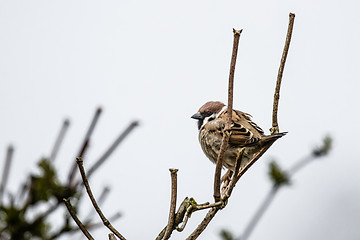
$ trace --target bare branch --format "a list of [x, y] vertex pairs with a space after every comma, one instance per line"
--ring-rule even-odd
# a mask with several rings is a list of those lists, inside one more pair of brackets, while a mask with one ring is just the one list
[[252, 219], [251, 219], [249, 223], [245, 229], [241, 237], [241, 240], [245, 240], [248, 239], [254, 228], [257, 224], [260, 219], [274, 198], [279, 189], [279, 186], [273, 186], [268, 194], [260, 206], [260, 207], [256, 212]]
[[218, 212], [219, 208], [218, 207], [214, 207], [210, 209], [203, 220], [202, 221], [198, 226], [186, 240], [193, 240], [197, 238], [205, 229], [208, 225], [217, 212]]
[[183, 220], [181, 225], [180, 227], [180, 223], [176, 228], [176, 229], [178, 232], [182, 232], [185, 228], [187, 224], [189, 218], [190, 218], [193, 208], [192, 204], [191, 207], [190, 205], [187, 209]]
[[82, 178], [83, 182], [89, 197], [96, 211], [99, 215], [101, 219], [103, 222], [103, 224], [119, 238], [122, 240], [126, 240], [125, 239], [111, 224], [110, 221], [106, 219], [98, 205], [93, 195], [88, 182], [83, 165], [83, 161], [81, 158], [77, 158], [77, 161], [76, 161], [80, 171]]
[[232, 191], [236, 184], [239, 179], [235, 176], [238, 176], [240, 165], [245, 148], [242, 148], [239, 152], [236, 159], [235, 170], [228, 186], [227, 194], [225, 196], [223, 193], [222, 198], [222, 200], [225, 201], [230, 197]]
[[169, 214], [168, 225], [167, 225], [165, 234], [163, 238], [165, 240], [170, 238], [171, 234], [174, 229], [174, 223], [176, 206], [177, 190], [177, 173], [178, 169], [169, 169], [169, 170], [171, 174], [171, 202]]
[[[265, 198], [246, 227], [241, 237], [241, 240], [245, 240], [248, 239], [258, 222], [267, 209], [277, 193], [280, 188], [286, 185], [286, 182], [279, 184], [275, 181], [273, 181], [273, 185], [267, 196]], [[283, 174], [286, 174], [288, 179], [287, 184], [291, 180], [294, 174], [303, 168], [308, 164], [314, 160], [322, 156], [322, 154], [318, 155], [319, 154], [314, 154], [314, 150], [310, 155], [303, 158], [298, 161], [288, 170], [283, 172]], [[328, 153], [331, 148], [331, 138], [328, 136], [326, 136], [323, 141], [323, 146], [322, 146], [316, 150], [321, 149], [325, 150], [326, 154]]]
[[132, 121], [129, 126], [125, 129], [113, 143], [105, 152], [95, 163], [92, 167], [88, 170], [87, 175], [88, 178], [92, 175], [94, 171], [98, 169], [112, 153], [118, 146], [130, 133], [133, 129], [139, 125], [138, 121]]
[[[60, 237], [63, 233], [70, 232], [75, 232], [80, 230], [79, 228], [75, 228], [66, 226], [65, 227], [61, 229], [57, 232], [52, 235], [48, 238], [49, 240], [54, 239], [56, 239]], [[83, 224], [87, 230], [95, 229], [101, 226], [103, 226], [103, 224], [102, 222], [94, 223], [87, 223], [85, 220]], [[121, 215], [118, 211], [117, 213], [112, 216], [109, 218], [111, 221], [115, 221], [122, 216]]]
[[223, 202], [214, 202], [216, 203], [209, 204], [199, 205], [196, 207], [195, 211], [200, 210], [201, 210], [214, 207], [218, 207], [223, 205]]
[[[86, 228], [89, 229], [94, 229], [104, 225], [103, 222], [91, 223], [87, 222], [89, 223], [85, 223]], [[116, 213], [110, 217], [109, 216], [109, 221], [113, 222], [120, 218], [123, 215], [119, 212]]]
[[230, 67], [229, 79], [228, 94], [227, 119], [227, 120], [219, 154], [217, 159], [215, 172], [214, 183], [214, 198], [215, 202], [220, 201], [220, 187], [221, 183], [220, 179], [221, 175], [222, 163], [224, 156], [228, 143], [230, 136], [229, 132], [231, 123], [232, 114], [233, 98], [233, 89], [234, 75], [237, 55], [239, 40], [242, 30], [237, 30], [233, 29], [234, 36], [233, 49]]
[[[183, 221], [184, 217], [187, 212], [189, 205], [190, 207], [191, 198], [190, 200], [187, 196], [182, 202], [179, 207], [177, 212], [176, 213], [174, 223], [173, 227], [174, 226], [179, 231], [177, 226]], [[156, 240], [160, 240], [164, 237], [167, 227], [166, 225], [161, 232], [160, 232], [156, 238]]]
[[65, 199], [63, 199], [68, 210], [70, 214], [76, 223], [87, 238], [88, 239], [92, 240], [94, 239], [90, 234], [82, 223], [78, 218], [69, 200], [64, 198]]
[[58, 135], [52, 150], [50, 156], [50, 160], [53, 161], [54, 161], [59, 150], [62, 142], [63, 142], [65, 134], [69, 126], [70, 122], [67, 118], [63, 123], [60, 131]]
[[[104, 202], [108, 195], [110, 191], [109, 187], [105, 187], [100, 194], [100, 195], [97, 202], [98, 202], [98, 205], [101, 206], [103, 202]], [[85, 223], [90, 221], [91, 220], [93, 215], [96, 212], [92, 211], [89, 211], [89, 213], [85, 219], [84, 221]]]
[[[102, 108], [99, 107], [96, 111], [88, 130], [86, 134], [81, 148], [77, 156], [82, 158], [84, 155], [87, 148], [92, 134], [97, 122], [102, 111]], [[76, 163], [75, 163], [72, 168], [68, 177], [68, 185], [69, 187], [73, 187], [73, 183], [76, 171]]]
[[272, 123], [272, 127], [270, 130], [271, 134], [274, 134], [279, 133], [279, 129], [277, 116], [278, 108], [278, 104], [280, 96], [280, 88], [284, 69], [290, 43], [292, 34], [293, 27], [295, 15], [294, 13], [290, 13], [289, 16], [289, 22], [286, 40], [284, 48], [280, 65], [278, 73], [277, 80], [274, 97], [273, 110]]
[[10, 170], [11, 163], [14, 150], [13, 146], [11, 145], [9, 146], [8, 147], [5, 162], [5, 163], [1, 180], [0, 187], [0, 206], [2, 202], [2, 198], [5, 190], [8, 177]]
[[[264, 146], [255, 154], [253, 156], [251, 160], [241, 169], [240, 170], [237, 176], [234, 176], [235, 180], [234, 178], [235, 183], [239, 180], [252, 165], [264, 154], [277, 139], [276, 138], [273, 142], [269, 142]], [[227, 192], [228, 198], [231, 194], [231, 191], [229, 191]]]

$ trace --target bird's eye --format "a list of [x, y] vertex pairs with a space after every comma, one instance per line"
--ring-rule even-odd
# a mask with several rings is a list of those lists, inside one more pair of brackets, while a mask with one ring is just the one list
[[208, 117], [212, 115], [212, 113], [210, 112], [203, 112], [201, 115], [205, 116], [203, 117]]

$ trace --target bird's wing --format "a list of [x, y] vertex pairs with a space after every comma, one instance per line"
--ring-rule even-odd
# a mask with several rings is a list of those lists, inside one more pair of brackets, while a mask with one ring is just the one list
[[[263, 136], [264, 131], [253, 122], [251, 120], [251, 115], [241, 112], [242, 111], [233, 110], [232, 117], [230, 132], [230, 137], [229, 144], [233, 145], [244, 146], [248, 146], [257, 143], [261, 138], [262, 134]], [[227, 114], [226, 110], [218, 117], [226, 122]]]

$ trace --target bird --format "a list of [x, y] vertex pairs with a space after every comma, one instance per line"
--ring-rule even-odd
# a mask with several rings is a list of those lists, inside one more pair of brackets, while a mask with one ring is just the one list
[[[270, 145], [278, 139], [285, 135], [286, 132], [269, 135], [265, 135], [263, 130], [255, 123], [251, 120], [252, 116], [249, 114], [236, 110], [232, 110], [232, 117], [229, 131], [230, 135], [228, 145], [223, 158], [223, 167], [233, 171], [235, 170], [236, 160], [241, 150], [244, 149], [242, 155], [240, 165], [240, 170], [260, 149], [268, 144]], [[222, 141], [227, 119], [227, 107], [224, 103], [217, 101], [209, 101], [202, 106], [191, 118], [197, 120], [199, 133], [198, 138], [202, 149], [205, 154], [212, 162], [216, 164]]]

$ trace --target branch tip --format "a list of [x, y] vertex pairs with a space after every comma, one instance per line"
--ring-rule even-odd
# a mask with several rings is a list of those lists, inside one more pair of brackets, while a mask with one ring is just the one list
[[83, 162], [83, 161], [82, 157], [78, 157], [77, 156], [76, 161], [78, 164], [82, 164]]
[[240, 35], [242, 33], [243, 29], [237, 30], [233, 28], [233, 31], [234, 35]]
[[170, 168], [169, 170], [172, 174], [176, 174], [178, 171], [178, 169], [176, 169]]

